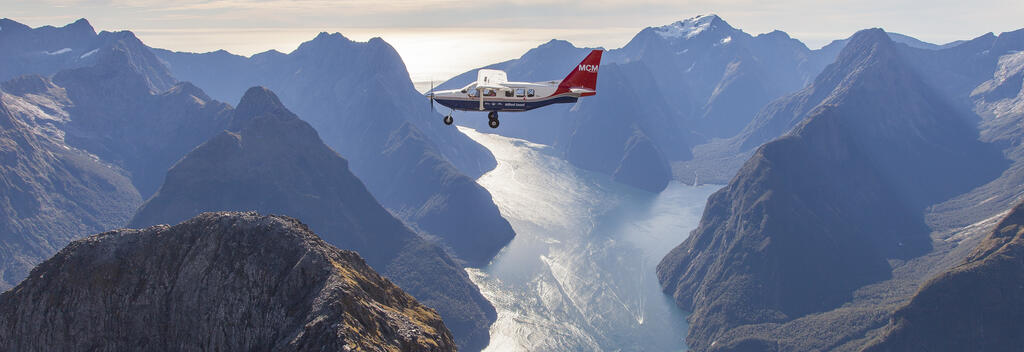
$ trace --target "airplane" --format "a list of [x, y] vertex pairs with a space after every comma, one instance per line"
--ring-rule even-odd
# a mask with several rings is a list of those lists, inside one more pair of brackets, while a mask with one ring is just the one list
[[447, 125], [454, 123], [453, 114], [455, 110], [466, 111], [488, 111], [489, 127], [494, 128], [499, 127], [498, 112], [518, 112], [531, 110], [552, 104], [567, 103], [575, 103], [581, 97], [592, 96], [596, 94], [597, 75], [603, 50], [594, 50], [561, 81], [527, 82], [509, 82], [505, 71], [490, 69], [479, 69], [477, 81], [469, 84], [460, 89], [445, 90], [434, 92], [432, 88], [426, 95], [431, 101], [432, 110], [434, 101], [453, 110], [442, 121]]

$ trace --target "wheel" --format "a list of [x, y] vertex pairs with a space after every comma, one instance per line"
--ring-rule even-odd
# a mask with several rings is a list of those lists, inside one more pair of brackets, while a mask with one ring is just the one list
[[447, 125], [451, 125], [453, 122], [453, 117], [450, 115], [444, 117], [443, 122]]
[[497, 120], [498, 118], [498, 112], [496, 111], [490, 111], [488, 115], [489, 120]]
[[500, 123], [498, 119], [489, 119], [488, 125], [492, 128], [498, 128]]

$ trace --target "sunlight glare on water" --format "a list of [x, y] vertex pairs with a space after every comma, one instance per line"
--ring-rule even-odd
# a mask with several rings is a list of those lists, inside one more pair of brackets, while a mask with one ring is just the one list
[[550, 147], [460, 127], [462, 132], [491, 150], [498, 161], [498, 167], [477, 181], [491, 193], [503, 216], [510, 221], [518, 236], [485, 268], [467, 270], [472, 280], [498, 310], [498, 320], [491, 326], [491, 342], [485, 351], [678, 351], [686, 349], [683, 339], [686, 333], [685, 314], [660, 289], [655, 272], [658, 261], [672, 248], [681, 243], [698, 222], [707, 197], [721, 186], [689, 186], [674, 182], [660, 194], [647, 193], [613, 182], [608, 176], [578, 169], [556, 156]]

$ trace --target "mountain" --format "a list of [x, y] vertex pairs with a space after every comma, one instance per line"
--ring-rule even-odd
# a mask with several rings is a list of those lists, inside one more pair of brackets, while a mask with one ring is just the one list
[[[667, 165], [670, 160], [690, 159], [690, 147], [698, 137], [688, 130], [680, 128], [673, 112], [669, 110], [665, 97], [649, 88], [654, 84], [654, 75], [646, 66], [638, 63], [611, 63], [604, 61], [598, 79], [599, 95], [582, 99], [576, 104], [557, 105], [522, 113], [517, 113], [503, 121], [502, 127], [494, 131], [500, 134], [549, 144], [567, 160], [579, 167], [604, 173], [625, 184], [653, 192], [662, 191], [672, 176]], [[505, 70], [514, 80], [537, 81], [561, 78], [590, 51], [563, 41], [553, 40], [525, 53], [522, 58], [486, 67]], [[439, 86], [438, 89], [457, 88], [475, 80], [475, 70], [458, 76]], [[456, 119], [461, 124], [482, 128], [482, 114], [478, 120], [474, 113], [459, 113], [469, 117]]]
[[35, 75], [23, 75], [0, 84], [3, 108], [12, 115], [11, 127], [3, 131], [11, 141], [3, 171], [8, 182], [0, 183], [0, 192], [7, 200], [0, 222], [2, 229], [0, 268], [3, 272], [2, 287], [11, 287], [24, 278], [30, 268], [50, 256], [72, 239], [122, 226], [129, 220], [136, 207], [162, 183], [165, 170], [188, 151], [223, 128], [230, 106], [212, 100], [191, 84], [181, 83], [161, 92], [154, 91], [143, 67], [137, 65], [136, 58], [140, 53], [131, 47], [114, 45], [97, 48], [90, 57], [92, 65], [58, 71], [52, 78]]
[[[704, 182], [726, 182], [752, 153], [762, 144], [787, 133], [817, 107], [831, 105], [840, 94], [837, 89], [842, 87], [850, 72], [844, 71], [850, 64], [836, 61], [830, 64], [806, 88], [773, 101], [761, 109], [744, 129], [733, 137], [717, 140], [694, 148], [695, 159], [677, 165], [677, 170], [685, 176], [697, 173]], [[911, 38], [892, 33], [886, 33], [897, 44], [909, 44], [896, 46], [904, 58], [928, 85], [943, 94], [969, 123], [977, 122], [972, 108], [975, 103], [968, 97], [978, 85], [991, 77], [1001, 56], [1024, 49], [1024, 40], [1018, 32], [1004, 33], [998, 36], [988, 34], [955, 46], [946, 47], [913, 45]], [[820, 50], [822, 57], [837, 57], [829, 52], [843, 50], [849, 39], [836, 41]], [[1010, 204], [1000, 203], [996, 207], [1005, 208]]]
[[597, 83], [602, 92], [597, 96], [584, 99], [565, 115], [564, 122], [567, 126], [554, 149], [564, 152], [565, 159], [578, 167], [611, 175], [619, 182], [652, 192], [659, 192], [665, 188], [672, 176], [667, 161], [689, 158], [690, 144], [694, 137], [686, 130], [681, 129], [665, 110], [664, 98], [655, 92], [641, 94], [645, 82], [652, 82], [652, 75], [645, 66], [638, 64], [603, 64]]
[[324, 242], [298, 220], [279, 216], [261, 216], [255, 213], [206, 213], [174, 226], [156, 226], [141, 230], [125, 229], [98, 234], [74, 242], [32, 271], [28, 279], [0, 297], [0, 346], [6, 350], [89, 350], [94, 349], [131, 350], [272, 350], [293, 351], [318, 349], [383, 351], [388, 350], [455, 351], [453, 339], [437, 314], [370, 269], [357, 253], [340, 250]]
[[[354, 42], [338, 34], [322, 33], [288, 54], [268, 52], [246, 58], [222, 52], [199, 54], [155, 51], [168, 64], [175, 77], [192, 82], [221, 99], [237, 99], [237, 94], [249, 86], [262, 85], [279, 92], [282, 100], [315, 127], [325, 142], [349, 160], [352, 170], [383, 205], [410, 223], [439, 238], [460, 258], [474, 266], [486, 265], [497, 252], [515, 236], [511, 226], [500, 214], [489, 193], [475, 182], [475, 178], [494, 167], [497, 163], [487, 150], [453, 128], [442, 124], [440, 115], [429, 111], [429, 101], [414, 89], [402, 60], [392, 47], [378, 37], [365, 42]], [[453, 223], [454, 219], [470, 221]]]
[[[702, 157], [703, 150], [694, 148], [717, 138], [731, 137], [741, 130], [765, 104], [776, 98], [801, 88], [821, 71], [838, 54], [812, 50], [780, 30], [753, 36], [731, 26], [718, 16], [707, 14], [663, 26], [645, 28], [622, 48], [606, 51], [603, 60], [598, 95], [583, 99], [576, 105], [555, 106], [517, 114], [506, 119], [495, 133], [551, 145], [577, 166], [610, 174], [617, 173], [616, 180], [656, 192], [663, 188], [660, 184], [673, 177], [692, 180], [696, 172], [705, 172], [705, 167], [688, 167], [686, 161]], [[578, 48], [565, 41], [553, 40], [527, 52], [520, 58], [484, 67], [505, 70], [514, 80], [529, 81], [556, 80], [565, 76], [565, 68], [574, 66], [590, 49]], [[471, 70], [441, 84], [438, 89], [452, 89], [466, 85], [475, 79], [476, 70]], [[725, 182], [748, 155], [732, 154], [733, 162], [723, 163], [721, 182]], [[653, 148], [634, 149], [626, 143], [639, 132], [647, 136]], [[482, 129], [484, 119], [472, 113], [465, 113], [458, 123]], [[644, 150], [645, 157], [629, 157], [632, 170], [621, 168], [627, 150]], [[669, 163], [673, 176], [668, 178], [663, 176], [664, 163]], [[624, 174], [651, 175], [651, 180], [644, 181]], [[624, 74], [611, 78], [613, 65], [617, 65]], [[616, 130], [594, 127], [613, 125]]]
[[48, 26], [33, 28], [3, 17], [0, 21], [0, 81], [4, 81], [26, 74], [36, 74], [48, 76], [65, 69], [93, 66], [99, 59], [97, 52], [114, 49], [129, 53], [128, 60], [135, 70], [143, 75], [146, 85], [156, 93], [169, 89], [176, 82], [169, 72], [145, 45], [129, 31], [96, 33], [88, 21], [83, 19], [59, 28]]
[[205, 211], [238, 210], [254, 210], [264, 213], [286, 214], [300, 219], [329, 243], [341, 248], [357, 251], [373, 267], [426, 305], [438, 309], [462, 350], [482, 349], [489, 342], [488, 327], [496, 318], [495, 310], [483, 297], [460, 266], [439, 247], [423, 239], [382, 207], [349, 169], [349, 162], [322, 142], [316, 130], [285, 108], [275, 94], [265, 88], [253, 87], [247, 91], [232, 114], [228, 129], [188, 153], [167, 172], [166, 180], [157, 193], [142, 205], [129, 225], [138, 228], [164, 223], [173, 224]]
[[[47, 99], [46, 96], [60, 96], [63, 90], [40, 76], [27, 76], [17, 80], [5, 82], [0, 90], [0, 190], [0, 289], [5, 290], [12, 287], [22, 280], [35, 265], [47, 258], [72, 240], [88, 234], [107, 230], [124, 224], [141, 201], [141, 197], [129, 180], [116, 168], [99, 160], [85, 151], [67, 147], [57, 126], [64, 123], [67, 116], [66, 109], [72, 104], [66, 99]], [[44, 114], [32, 104], [34, 101], [50, 109], [50, 114]]]
[[402, 60], [395, 49], [378, 37], [365, 42], [354, 42], [338, 33], [322, 32], [313, 39], [303, 43], [293, 52], [286, 54], [270, 51], [247, 58], [222, 51], [200, 54], [155, 50], [158, 56], [166, 62], [174, 76], [195, 83], [216, 98], [228, 101], [238, 101], [240, 92], [251, 86], [262, 85], [280, 92], [284, 103], [293, 107], [322, 133], [331, 146], [347, 156], [361, 150], [364, 141], [373, 141], [378, 145], [384, 143], [348, 131], [362, 127], [386, 126], [394, 129], [373, 132], [380, 134], [392, 131], [404, 122], [409, 121], [431, 138], [439, 152], [464, 173], [475, 177], [493, 168], [496, 162], [486, 149], [454, 130], [436, 122], [441, 119], [439, 114], [429, 112], [429, 101], [414, 89]]
[[[923, 41], [903, 34], [891, 32], [886, 32], [887, 36], [895, 43], [904, 44], [912, 48], [931, 50], [937, 50], [955, 46], [954, 44], [958, 44], [961, 42], [953, 42], [943, 45], [939, 45]], [[850, 38], [834, 40], [821, 48], [821, 50], [836, 53], [840, 52], [843, 48], [849, 42]]]
[[[801, 90], [779, 98], [767, 104], [756, 113], [748, 124], [733, 137], [713, 141], [695, 148], [696, 159], [686, 162], [682, 168], [688, 173], [697, 173], [706, 182], [727, 182], [752, 154], [763, 144], [784, 135], [805, 119], [808, 113], [817, 108], [833, 104], [844, 95], [838, 90], [847, 88], [850, 81], [859, 79], [859, 72], [849, 68], [858, 67], [872, 57], [854, 55], [838, 56], [839, 51], [845, 48], [849, 39], [835, 41], [818, 51], [833, 59], [813, 81]], [[887, 33], [890, 39], [894, 38], [893, 33]]]
[[[8, 141], [3, 173], [5, 181], [0, 186], [6, 202], [1, 216], [0, 269], [3, 273], [1, 287], [11, 287], [24, 278], [30, 268], [50, 256], [70, 241], [88, 234], [105, 231], [124, 225], [145, 196], [152, 194], [163, 180], [163, 174], [177, 159], [222, 128], [229, 106], [212, 100], [191, 84], [181, 83], [160, 92], [154, 91], [152, 75], [147, 74], [146, 55], [155, 62], [155, 57], [128, 32], [98, 36], [117, 36], [122, 39], [93, 50], [81, 67], [61, 70], [49, 78], [38, 75], [23, 75], [1, 83], [2, 104], [10, 119], [2, 132]], [[83, 20], [64, 28], [20, 29], [7, 19], [4, 26], [12, 32], [3, 36], [3, 45], [15, 52], [15, 44], [50, 45], [71, 45], [78, 40], [99, 40]], [[52, 35], [70, 29], [93, 34], [67, 37]], [[18, 38], [35, 40], [27, 42], [13, 41]]]
[[[720, 17], [714, 14], [695, 17], [663, 26], [645, 28], [622, 48], [610, 50], [604, 55], [603, 64], [643, 63], [655, 78], [643, 91], [657, 91], [666, 98], [664, 110], [673, 118], [705, 138], [732, 136], [741, 129], [759, 108], [774, 98], [799, 89], [824, 67], [817, 55], [800, 42], [779, 31], [753, 36], [731, 26]], [[553, 40], [529, 51], [520, 58], [484, 67], [504, 70], [516, 80], [531, 81], [561, 79], [574, 64], [591, 49], [576, 48], [564, 41]], [[553, 134], [540, 132], [525, 132], [516, 127], [504, 128], [509, 122], [495, 132], [546, 144], [554, 144]], [[453, 89], [474, 81], [476, 69], [457, 76], [438, 87], [442, 89]], [[523, 119], [533, 121], [551, 120], [547, 116], [563, 114], [567, 109], [547, 108], [555, 112], [522, 113]]]
[[186, 81], [161, 92], [155, 92], [148, 87], [146, 76], [130, 61], [133, 53], [110, 47], [96, 53], [98, 60], [95, 65], [60, 71], [52, 77], [53, 82], [62, 88], [73, 104], [68, 110], [71, 118], [65, 128], [67, 144], [91, 152], [106, 161], [119, 165], [129, 173], [133, 183], [143, 197], [151, 195], [162, 182], [165, 171], [183, 155], [224, 128], [230, 106], [212, 99], [201, 90]]
[[971, 254], [961, 264], [934, 278], [920, 288], [908, 304], [898, 309], [894, 312], [884, 335], [864, 351], [903, 351], [912, 349], [934, 351], [960, 351], [967, 350], [1008, 351], [1018, 349], [1024, 344], [1024, 337], [1020, 333], [1024, 323], [1024, 288], [1021, 284], [1024, 280], [1024, 203], [1013, 208]]
[[611, 62], [642, 62], [654, 73], [656, 88], [666, 97], [671, 105], [696, 132], [707, 137], [729, 137], [737, 133], [761, 107], [773, 99], [800, 88], [817, 73], [813, 67], [805, 64], [812, 52], [804, 45], [780, 31], [754, 36], [732, 27], [719, 16], [711, 14], [692, 18], [661, 27], [648, 27], [640, 32], [622, 48], [608, 53]]
[[655, 143], [640, 130], [635, 130], [633, 134], [626, 143], [626, 147], [622, 160], [612, 174], [612, 179], [621, 183], [631, 185], [655, 193], [664, 190], [672, 178], [671, 170], [667, 162]]
[[222, 114], [228, 105], [214, 101], [193, 85], [185, 83], [177, 85], [167, 69], [148, 47], [128, 31], [96, 33], [88, 22], [82, 19], [61, 28], [47, 26], [33, 29], [8, 19], [1, 19], [0, 25], [0, 77], [5, 80], [26, 74], [34, 74], [46, 77], [63, 89], [57, 98], [71, 100], [66, 109], [71, 118], [59, 127], [66, 133], [65, 144], [87, 151], [126, 170], [142, 197], [150, 196], [162, 182], [163, 175], [167, 168], [188, 151], [221, 129]]
[[993, 215], [1019, 202], [1024, 194], [1024, 83], [1024, 54], [1017, 52], [999, 57], [997, 68], [990, 78], [976, 87], [969, 96], [974, 106], [974, 111], [978, 114], [981, 140], [991, 144], [1002, 151], [1005, 156], [1012, 161], [1011, 165], [996, 179], [967, 193], [933, 207], [928, 217], [930, 223], [947, 227], [966, 226], [989, 218]]
[[[503, 121], [502, 128], [493, 131], [505, 135], [553, 145], [555, 150], [576, 166], [611, 175], [616, 181], [652, 192], [661, 192], [672, 178], [669, 160], [690, 159], [689, 146], [697, 137], [690, 132], [679, 127], [663, 96], [649, 89], [654, 83], [653, 75], [646, 66], [636, 63], [610, 63], [605, 60], [598, 78], [599, 95], [582, 99], [574, 105], [563, 104], [515, 114]], [[543, 81], [562, 78], [592, 50], [587, 48], [578, 48], [566, 41], [552, 40], [542, 45], [530, 50], [518, 59], [491, 65], [484, 68], [503, 70], [517, 81]], [[440, 85], [436, 89], [455, 89], [475, 81], [476, 69], [455, 77]], [[485, 125], [482, 113], [460, 112], [459, 124], [484, 129]]]
[[[759, 148], [727, 186], [710, 197], [699, 227], [680, 245], [671, 251], [658, 266], [658, 279], [681, 307], [692, 312], [687, 343], [694, 350], [764, 349], [774, 346], [784, 349], [829, 349], [858, 335], [873, 324], [873, 318], [843, 316], [838, 308], [853, 299], [856, 289], [895, 278], [892, 263], [902, 263], [932, 251], [933, 246], [924, 217], [926, 207], [963, 193], [998, 176], [1007, 165], [998, 150], [979, 141], [977, 132], [940, 92], [928, 86], [890, 38], [880, 28], [858, 32], [844, 48], [831, 71], [844, 73], [833, 103], [815, 108], [792, 132]], [[832, 332], [809, 339], [807, 330], [814, 326], [833, 326]], [[816, 320], [796, 322], [799, 318], [814, 315]]]
[[[956, 107], [968, 112], [973, 109], [973, 100], [970, 96], [973, 90], [984, 82], [992, 78], [993, 72], [997, 70], [1000, 57], [1024, 50], [1024, 28], [996, 35], [989, 33], [951, 48], [935, 51], [910, 48], [905, 49], [907, 56], [914, 61], [928, 83], [934, 86], [953, 101]], [[972, 122], [978, 122], [975, 118]]]

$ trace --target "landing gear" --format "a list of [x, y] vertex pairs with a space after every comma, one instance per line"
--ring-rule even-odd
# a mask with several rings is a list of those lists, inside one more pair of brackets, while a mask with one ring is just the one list
[[450, 115], [448, 115], [444, 117], [443, 121], [445, 125], [451, 125], [454, 121], [453, 117]]
[[494, 128], [498, 128], [500, 124], [498, 119], [498, 115], [497, 111], [490, 111], [488, 115], [489, 122], [488, 123], [489, 127]]

